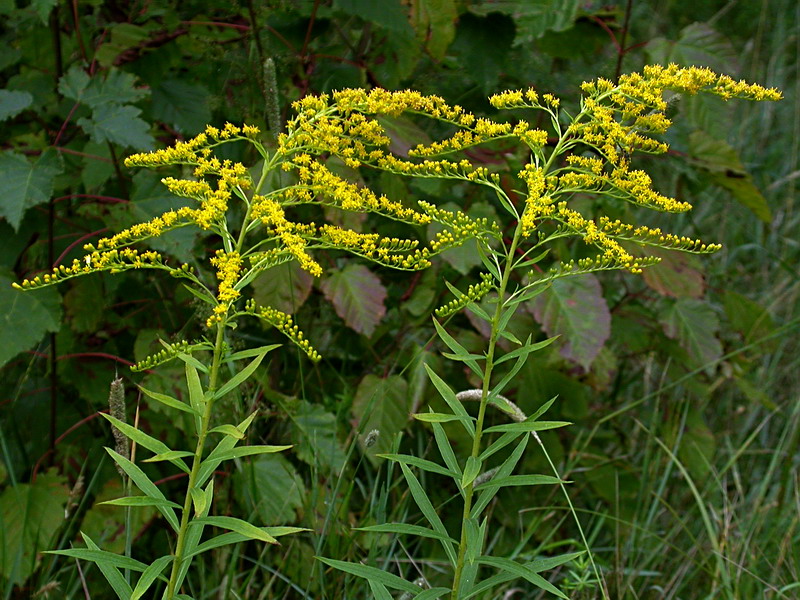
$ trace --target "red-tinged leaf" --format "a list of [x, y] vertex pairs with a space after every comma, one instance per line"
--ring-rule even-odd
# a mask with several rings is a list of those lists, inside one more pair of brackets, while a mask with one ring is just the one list
[[269, 269], [257, 277], [252, 283], [253, 297], [259, 305], [271, 307], [289, 314], [295, 314], [309, 296], [313, 282], [313, 277], [301, 268], [295, 260]]
[[655, 248], [649, 248], [646, 254], [661, 257], [661, 262], [643, 270], [643, 279], [648, 286], [663, 295], [678, 298], [684, 297], [695, 298], [702, 298], [705, 292], [705, 281], [703, 273], [699, 270], [699, 261], [696, 256], [678, 251], [671, 251]]
[[566, 358], [579, 364], [587, 371], [610, 335], [610, 314], [599, 281], [590, 274], [555, 280], [551, 287], [534, 299], [532, 303], [533, 314], [549, 336], [560, 335], [563, 342], [560, 352]]
[[349, 327], [360, 333], [369, 336], [373, 333], [376, 327], [386, 313], [386, 309], [383, 303], [387, 295], [386, 291], [378, 277], [362, 265], [350, 265], [344, 269], [334, 273], [322, 282], [321, 287], [325, 296], [333, 305], [337, 314], [342, 318]]

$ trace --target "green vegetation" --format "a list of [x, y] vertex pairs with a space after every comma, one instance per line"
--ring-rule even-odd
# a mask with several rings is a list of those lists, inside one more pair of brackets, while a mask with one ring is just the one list
[[800, 430], [796, 368], [798, 218], [794, 207], [800, 130], [797, 72], [800, 14], [789, 0], [719, 7], [713, 2], [496, 2], [343, 0], [117, 5], [98, 1], [61, 6], [47, 0], [24, 6], [0, 2], [4, 51], [0, 59], [0, 198], [3, 397], [0, 401], [0, 586], [3, 598], [380, 598], [793, 598], [800, 587], [797, 453]]

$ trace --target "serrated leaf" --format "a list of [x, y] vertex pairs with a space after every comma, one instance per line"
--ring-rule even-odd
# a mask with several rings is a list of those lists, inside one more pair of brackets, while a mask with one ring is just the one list
[[302, 480], [291, 463], [280, 455], [267, 455], [245, 464], [241, 471], [233, 477], [237, 492], [237, 497], [241, 499], [249, 509], [254, 511], [261, 521], [270, 524], [293, 522], [296, 518], [296, 511], [302, 508], [306, 490]]
[[34, 9], [41, 20], [42, 24], [47, 25], [49, 20], [50, 13], [57, 3], [57, 0], [32, 0], [31, 7]]
[[516, 46], [523, 45], [531, 43], [548, 31], [562, 31], [571, 28], [576, 19], [581, 5], [580, 0], [495, 0], [487, 3], [475, 3], [469, 9], [471, 13], [484, 15], [494, 12], [500, 12], [514, 17], [519, 33], [514, 41]]
[[38, 553], [51, 545], [51, 538], [64, 522], [64, 510], [68, 497], [68, 492], [64, 478], [50, 472], [39, 475], [33, 483], [10, 486], [5, 489], [0, 496], [0, 574], [8, 583], [21, 585], [34, 571], [39, 560]]
[[319, 464], [333, 471], [338, 472], [344, 463], [346, 457], [338, 438], [336, 416], [326, 411], [323, 406], [301, 400], [295, 413], [291, 418], [292, 426], [294, 430], [293, 438], [298, 440], [294, 446], [297, 457], [310, 465], [315, 465]]
[[23, 292], [11, 287], [12, 279], [0, 274], [0, 368], [16, 355], [32, 347], [48, 332], [56, 332], [60, 329], [61, 311], [61, 301], [57, 291], [52, 288]]
[[200, 132], [211, 120], [211, 111], [208, 105], [210, 95], [208, 89], [200, 84], [177, 79], [165, 79], [152, 88], [152, 117], [169, 125], [186, 135], [194, 135]]
[[418, 586], [395, 575], [377, 568], [357, 563], [351, 563], [317, 556], [316, 559], [327, 565], [342, 571], [371, 581], [375, 581], [393, 589], [401, 590], [415, 595], [421, 590]]
[[367, 374], [359, 383], [351, 409], [353, 415], [359, 424], [359, 429], [366, 434], [373, 430], [379, 431], [380, 435], [373, 446], [366, 448], [363, 444], [363, 436], [360, 436], [359, 443], [362, 449], [373, 463], [377, 464], [375, 456], [390, 450], [394, 438], [404, 427], [408, 419], [409, 403], [406, 380], [396, 375], [383, 378]]
[[296, 261], [291, 261], [268, 269], [255, 278], [252, 283], [253, 297], [257, 304], [271, 307], [289, 314], [295, 314], [308, 298], [312, 289], [314, 278], [309, 273], [302, 269]]
[[[150, 91], [145, 88], [139, 88], [135, 86], [136, 76], [116, 68], [109, 69], [105, 77], [90, 77], [82, 67], [76, 64], [71, 67], [59, 81], [58, 88], [60, 93], [66, 97], [86, 105], [93, 109], [104, 108], [110, 109], [133, 108], [120, 106], [138, 101], [146, 96]], [[137, 110], [137, 115], [141, 112]]]
[[386, 312], [384, 304], [387, 294], [378, 277], [363, 265], [354, 264], [332, 274], [321, 283], [321, 288], [325, 296], [333, 305], [336, 312], [345, 322], [348, 327], [368, 337], [372, 334]]
[[3, 192], [0, 198], [0, 216], [6, 219], [16, 231], [19, 227], [25, 212], [28, 208], [47, 202], [52, 195], [54, 178], [62, 172], [62, 163], [56, 150], [49, 148], [43, 152], [37, 160], [32, 161], [22, 155], [12, 151], [5, 151], [0, 154], [0, 177]]
[[139, 117], [141, 110], [135, 106], [129, 105], [120, 106], [111, 104], [100, 104], [93, 112], [91, 118], [84, 118], [78, 119], [77, 123], [97, 143], [109, 142], [138, 150], [151, 150], [154, 146], [154, 141], [149, 132], [149, 125]]
[[33, 103], [33, 97], [30, 93], [23, 91], [17, 91], [2, 89], [0, 92], [0, 122], [15, 116], [24, 110]]
[[661, 262], [643, 270], [642, 277], [647, 285], [663, 295], [678, 298], [682, 297], [697, 298], [702, 298], [705, 292], [705, 280], [700, 268], [699, 260], [692, 254], [649, 247], [646, 252], [649, 256], [657, 256], [661, 258]]
[[696, 22], [684, 28], [680, 33], [676, 41], [670, 41], [663, 38], [657, 38], [649, 41], [646, 50], [652, 62], [664, 65], [675, 63], [680, 66], [689, 67], [697, 65], [709, 68], [717, 72], [736, 72], [739, 57], [739, 53], [725, 37], [706, 23]]
[[597, 278], [590, 274], [555, 280], [547, 290], [532, 301], [533, 315], [550, 337], [560, 335], [564, 343], [561, 349], [562, 355], [580, 365], [588, 371], [593, 361], [610, 335], [610, 313]]
[[678, 299], [664, 313], [660, 319], [667, 336], [678, 341], [681, 346], [686, 350], [697, 366], [702, 366], [712, 364], [722, 356], [722, 347], [716, 336], [719, 329], [718, 317], [712, 308], [705, 302], [694, 299]]

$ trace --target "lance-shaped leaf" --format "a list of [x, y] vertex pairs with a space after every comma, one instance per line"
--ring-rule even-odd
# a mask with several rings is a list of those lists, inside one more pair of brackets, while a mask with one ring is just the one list
[[246, 381], [256, 370], [268, 352], [279, 346], [275, 345], [267, 348], [260, 353], [245, 367], [219, 388], [214, 394], [215, 399], [223, 397]]
[[128, 496], [97, 503], [104, 505], [127, 506], [143, 507], [148, 506], [159, 507], [170, 507], [179, 509], [182, 507], [174, 502], [163, 499], [159, 499], [146, 496]]
[[141, 392], [150, 398], [162, 404], [193, 415], [197, 417], [203, 416], [196, 411], [196, 410], [177, 399], [167, 395], [149, 390], [146, 389], [141, 386], [138, 386]]
[[333, 305], [336, 312], [345, 322], [347, 326], [369, 338], [386, 313], [384, 303], [387, 293], [379, 278], [364, 266], [355, 264], [346, 267], [340, 271], [335, 272], [322, 282], [321, 287], [325, 296]]
[[450, 477], [460, 477], [460, 469], [458, 475], [454, 472], [447, 469], [431, 461], [411, 455], [399, 454], [379, 454], [378, 457], [404, 464], [411, 465], [426, 471], [432, 472]]
[[[582, 551], [563, 555], [535, 560], [524, 564], [526, 568], [535, 573], [553, 569], [571, 561], [585, 553], [585, 551]], [[482, 593], [495, 587], [517, 578], [515, 573], [507, 571], [503, 571], [478, 583], [464, 600], [478, 596]]]
[[174, 555], [167, 555], [157, 559], [147, 567], [140, 577], [130, 597], [130, 600], [138, 600], [143, 597], [155, 581], [169, 564], [173, 561]]
[[[104, 413], [99, 413], [115, 427], [134, 442], [156, 454], [158, 460], [167, 460], [188, 474], [190, 471], [181, 457], [192, 456], [192, 453], [174, 451], [160, 441], [116, 418], [111, 415]], [[153, 459], [148, 459], [152, 462], [157, 462]]]
[[570, 599], [546, 580], [531, 569], [522, 564], [516, 562], [512, 560], [504, 558], [487, 556], [482, 556], [477, 559], [479, 563], [497, 568], [507, 572], [517, 577], [523, 578], [538, 587], [566, 600]]
[[212, 517], [202, 517], [193, 519], [190, 524], [191, 526], [204, 525], [209, 525], [228, 530], [239, 534], [249, 539], [258, 540], [273, 544], [278, 544], [277, 540], [266, 531], [266, 528], [260, 528], [252, 524], [237, 518], [228, 516], [216, 516]]
[[[209, 550], [228, 545], [243, 542], [253, 538], [236, 532], [229, 532], [215, 537], [196, 547], [191, 553], [187, 554], [187, 558], [193, 557]], [[292, 527], [259, 527], [264, 533], [274, 538], [310, 530], [306, 528]]]
[[351, 563], [317, 556], [316, 559], [327, 565], [342, 571], [368, 580], [377, 582], [387, 587], [404, 591], [415, 595], [421, 590], [418, 586], [395, 575], [374, 567], [357, 563]]
[[472, 439], [475, 434], [475, 429], [469, 414], [458, 399], [454, 391], [426, 364], [424, 366], [429, 377], [434, 385], [450, 408], [457, 415], [462, 418], [460, 422]]
[[[131, 479], [136, 486], [145, 494], [158, 500], [166, 500], [165, 496], [141, 469], [133, 463], [110, 448], [106, 448], [106, 450], [112, 458], [123, 470]], [[179, 528], [179, 522], [173, 509], [168, 506], [156, 506], [159, 511], [173, 528], [177, 532]]]
[[363, 531], [383, 533], [394, 533], [412, 535], [434, 539], [448, 541], [455, 544], [457, 541], [451, 537], [445, 536], [438, 532], [428, 528], [420, 526], [401, 523], [385, 523], [387, 524], [376, 525], [359, 528], [355, 528], [356, 530]]

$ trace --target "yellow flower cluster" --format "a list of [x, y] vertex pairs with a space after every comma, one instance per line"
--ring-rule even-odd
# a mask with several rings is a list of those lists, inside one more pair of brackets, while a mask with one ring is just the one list
[[217, 268], [218, 291], [217, 298], [217, 304], [212, 315], [207, 322], [207, 326], [211, 327], [214, 323], [221, 322], [231, 305], [241, 294], [235, 287], [238, 282], [242, 267], [242, 260], [240, 255], [237, 251], [228, 252], [217, 250], [215, 257], [211, 258], [210, 263]]
[[651, 245], [693, 253], [714, 253], [723, 247], [719, 244], [711, 243], [707, 244], [699, 240], [663, 232], [660, 228], [652, 228], [645, 226], [635, 226], [616, 220], [612, 221], [607, 217], [599, 217], [599, 225], [605, 233], [619, 239], [635, 242], [642, 245]]
[[364, 234], [344, 229], [331, 225], [323, 225], [319, 230], [320, 240], [333, 247], [351, 252], [369, 259], [374, 262], [393, 268], [404, 270], [420, 270], [428, 267], [432, 264], [428, 259], [430, 252], [427, 248], [419, 249], [417, 241], [397, 238], [383, 238], [377, 234]]
[[153, 251], [140, 252], [131, 248], [115, 249], [101, 252], [96, 250], [85, 256], [82, 261], [75, 259], [70, 266], [61, 265], [42, 275], [38, 275], [30, 279], [25, 279], [18, 285], [15, 281], [12, 285], [15, 289], [26, 290], [51, 285], [70, 278], [97, 272], [108, 271], [112, 273], [116, 273], [132, 269], [147, 268], [161, 268], [178, 273], [189, 270], [188, 266], [184, 265], [179, 269], [174, 269], [166, 266], [161, 255]]
[[296, 345], [307, 354], [310, 359], [315, 362], [319, 361], [321, 357], [304, 336], [303, 332], [294, 324], [291, 316], [276, 309], [259, 306], [252, 300], [248, 300], [245, 307], [245, 312], [254, 316], [264, 321], [277, 329], [291, 340]]
[[[530, 88], [526, 91], [518, 90], [508, 90], [490, 97], [489, 101], [495, 108], [502, 109], [529, 108], [541, 108], [538, 94], [534, 89]], [[557, 100], [549, 94], [546, 95], [552, 100]], [[555, 101], [556, 107], [559, 103]]]

